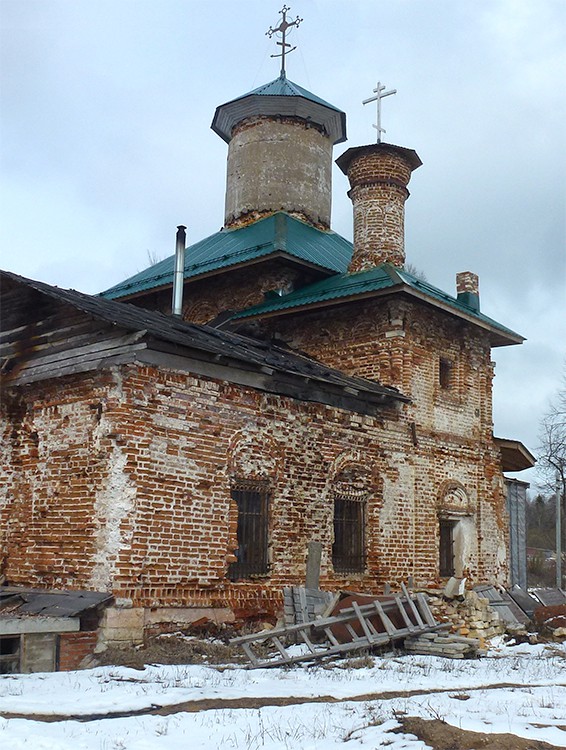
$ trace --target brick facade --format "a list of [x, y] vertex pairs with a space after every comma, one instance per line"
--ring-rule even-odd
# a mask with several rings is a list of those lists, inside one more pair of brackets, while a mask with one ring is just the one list
[[[290, 315], [264, 321], [266, 334], [280, 337], [294, 347], [334, 367], [396, 387], [411, 396], [413, 402], [404, 409], [403, 429], [409, 438], [401, 449], [407, 452], [393, 460], [393, 482], [399, 482], [403, 469], [407, 474], [407, 518], [392, 531], [391, 556], [408, 533], [407, 524], [414, 524], [415, 545], [411, 550], [416, 569], [433, 570], [438, 561], [438, 518], [444, 513], [460, 521], [466, 539], [455, 572], [478, 580], [505, 581], [507, 573], [506, 549], [508, 528], [500, 453], [492, 438], [492, 394], [493, 366], [488, 335], [448, 315], [416, 302], [378, 299], [305, 313]], [[458, 483], [467, 498], [466, 507], [456, 507], [442, 489]], [[446, 382], [441, 382], [440, 373], [443, 363], [450, 371]]]
[[[207, 324], [226, 310], [239, 310], [264, 302], [264, 294], [277, 290], [287, 291], [314, 280], [314, 273], [304, 269], [295, 268], [278, 260], [272, 260], [268, 263], [262, 262], [239, 269], [230, 269], [229, 273], [222, 273], [209, 277], [193, 280], [185, 283], [183, 310], [183, 318], [188, 322]], [[172, 298], [171, 289], [152, 293], [135, 300], [138, 305], [151, 310], [156, 310], [170, 315]]]
[[66, 633], [59, 635], [59, 652], [58, 667], [60, 671], [68, 671], [78, 669], [84, 662], [87, 658], [93, 654], [98, 642], [98, 631], [91, 631], [89, 632]]
[[[3, 461], [6, 471], [0, 508], [2, 571], [11, 584], [111, 591], [122, 606], [153, 632], [163, 623], [209, 618], [275, 617], [283, 586], [304, 582], [308, 541], [322, 542], [321, 588], [380, 591], [386, 582], [396, 584], [410, 577], [423, 586], [438, 582], [438, 518], [444, 512], [461, 521], [465, 531], [459, 572], [475, 580], [505, 581], [506, 572], [504, 500], [497, 454], [490, 438], [490, 367], [487, 343], [469, 333], [454, 344], [452, 321], [436, 321], [424, 311], [387, 303], [378, 317], [375, 303], [369, 303], [352, 336], [353, 320], [339, 319], [318, 314], [302, 332], [295, 330], [294, 343], [307, 347], [320, 358], [400, 386], [411, 384], [415, 404], [387, 409], [378, 417], [363, 416], [328, 406], [268, 394], [218, 380], [144, 366], [125, 366], [14, 389], [3, 398]], [[237, 509], [230, 493], [233, 481], [265, 479], [269, 487], [269, 570], [265, 575], [234, 582], [226, 577], [236, 546]], [[364, 490], [366, 563], [362, 573], [336, 574], [332, 565], [334, 492], [344, 481]], [[447, 394], [439, 393], [436, 382], [438, 350], [455, 359], [454, 385]], [[333, 343], [324, 340], [331, 330]]]

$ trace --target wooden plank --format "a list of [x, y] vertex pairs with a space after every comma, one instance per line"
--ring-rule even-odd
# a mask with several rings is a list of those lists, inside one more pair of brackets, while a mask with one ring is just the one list
[[85, 345], [65, 348], [53, 353], [45, 353], [36, 355], [35, 351], [25, 355], [26, 361], [31, 363], [36, 362], [42, 366], [55, 363], [58, 364], [67, 359], [85, 359], [92, 353], [98, 354], [102, 351], [109, 351], [138, 342], [148, 331], [136, 331], [136, 332], [116, 337], [114, 336]]
[[285, 663], [287, 663], [290, 657], [283, 646], [278, 638], [275, 635], [271, 640], [274, 645], [281, 655]]
[[[277, 659], [266, 661], [262, 661], [252, 665], [250, 668], [267, 668], [296, 663], [303, 661], [321, 660], [330, 658], [367, 647], [364, 638], [364, 643], [350, 642], [331, 647], [324, 651], [313, 654], [304, 654], [290, 657], [288, 661], [284, 663], [281, 659]], [[374, 642], [374, 646], [387, 644], [390, 640], [385, 633], [382, 637]]]
[[307, 646], [307, 647], [311, 653], [316, 653], [317, 651], [312, 643], [309, 638], [306, 630], [302, 630], [304, 631], [300, 631], [300, 635], [303, 641]]
[[346, 622], [344, 625], [347, 630], [351, 636], [353, 641], [359, 641], [363, 639], [356, 633], [356, 632], [351, 624], [352, 623]]
[[421, 614], [424, 618], [426, 624], [433, 626], [437, 624], [437, 623], [431, 611], [425, 596], [423, 593], [417, 593], [416, 597], [419, 610]]
[[256, 656], [251, 649], [250, 645], [247, 643], [241, 643], [242, 647], [248, 658], [253, 665], [258, 665], [259, 661]]
[[562, 590], [558, 588], [536, 588], [533, 592], [537, 599], [541, 602], [543, 606], [554, 606], [566, 603], [566, 596]]
[[408, 603], [415, 618], [416, 624], [421, 627], [425, 625], [418, 610], [414, 603], [414, 602], [405, 585], [401, 584], [402, 591], [405, 596]]
[[16, 385], [22, 385], [50, 378], [54, 378], [103, 368], [108, 366], [132, 362], [137, 359], [136, 353], [146, 345], [142, 343], [137, 345], [119, 348], [109, 352], [101, 352], [91, 355], [84, 360], [67, 360], [63, 366], [54, 369], [52, 365], [44, 368], [29, 367], [25, 369], [15, 377], [5, 376], [5, 384]]
[[412, 622], [409, 617], [405, 607], [401, 599], [398, 595], [395, 595], [395, 600], [397, 607], [408, 630], [412, 631], [416, 629], [416, 626]]
[[374, 609], [378, 614], [387, 632], [390, 636], [395, 634], [398, 629], [394, 625], [383, 609], [381, 602], [380, 603], [377, 599], [374, 603]]
[[325, 628], [324, 631], [326, 637], [331, 644], [335, 646], [339, 645], [339, 642], [335, 637], [330, 628]]
[[365, 618], [362, 614], [360, 608], [354, 600], [353, 604], [353, 608], [358, 618], [358, 620], [370, 644], [373, 641], [374, 635], [369, 628]]

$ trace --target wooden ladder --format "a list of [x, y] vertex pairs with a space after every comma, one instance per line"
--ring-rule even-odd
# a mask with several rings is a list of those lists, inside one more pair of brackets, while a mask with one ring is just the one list
[[[406, 637], [447, 628], [436, 622], [424, 594], [410, 595], [403, 584], [401, 593], [382, 603], [378, 599], [364, 605], [353, 602], [352, 606], [332, 616], [318, 618], [311, 621], [265, 631], [232, 639], [229, 643], [241, 646], [250, 661], [250, 668], [260, 668], [289, 665], [294, 663], [326, 659], [353, 651], [371, 648], [400, 640]], [[264, 660], [253, 650], [254, 646], [266, 646], [276, 655]], [[333, 629], [337, 624], [345, 627], [350, 639], [345, 642], [338, 639]], [[404, 626], [397, 627], [389, 616], [394, 612], [399, 614]], [[292, 647], [284, 645], [284, 641], [294, 641], [293, 652], [288, 651]], [[384, 631], [377, 629], [372, 620], [381, 622]], [[306, 647], [298, 654], [294, 653], [297, 645]]]

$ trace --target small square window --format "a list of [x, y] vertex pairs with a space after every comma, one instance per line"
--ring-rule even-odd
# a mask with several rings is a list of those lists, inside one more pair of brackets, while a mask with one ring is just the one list
[[0, 674], [9, 674], [18, 672], [20, 665], [20, 636], [2, 636], [0, 639]]

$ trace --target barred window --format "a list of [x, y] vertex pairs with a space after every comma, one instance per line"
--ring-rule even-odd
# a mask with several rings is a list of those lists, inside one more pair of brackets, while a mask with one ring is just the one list
[[334, 542], [332, 550], [332, 559], [335, 572], [342, 573], [356, 573], [363, 572], [365, 568], [365, 517], [366, 493], [352, 492], [334, 492]]
[[448, 389], [452, 388], [453, 384], [453, 375], [454, 363], [450, 360], [446, 358], [441, 357], [439, 361], [439, 384], [442, 389]]
[[239, 480], [232, 485], [231, 495], [238, 507], [237, 536], [238, 546], [235, 552], [237, 561], [229, 565], [228, 576], [231, 580], [245, 579], [257, 575], [266, 574], [269, 568], [268, 553], [268, 537], [269, 485], [267, 481], [257, 481]]
[[454, 576], [455, 572], [454, 555], [454, 531], [456, 523], [455, 521], [441, 519], [439, 522], [439, 572], [441, 577], [449, 577]]

